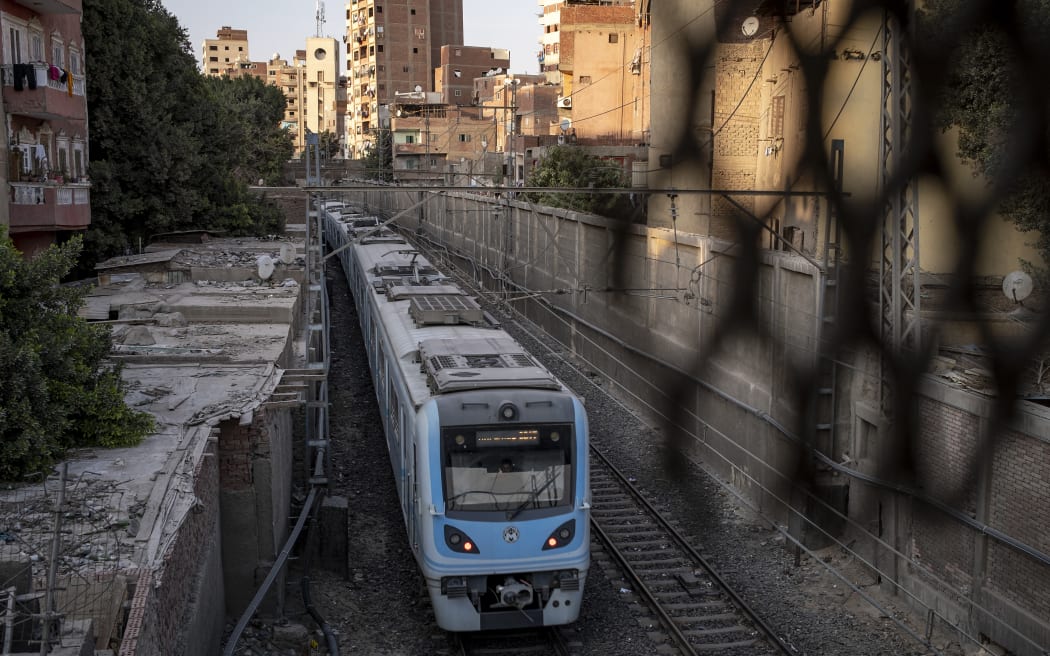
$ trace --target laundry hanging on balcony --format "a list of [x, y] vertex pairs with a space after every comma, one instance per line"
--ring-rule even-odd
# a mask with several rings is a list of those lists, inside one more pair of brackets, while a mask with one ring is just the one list
[[35, 71], [32, 64], [12, 64], [13, 82], [13, 87], [15, 91], [22, 91], [28, 80], [28, 88], [32, 90], [37, 88], [37, 83]]

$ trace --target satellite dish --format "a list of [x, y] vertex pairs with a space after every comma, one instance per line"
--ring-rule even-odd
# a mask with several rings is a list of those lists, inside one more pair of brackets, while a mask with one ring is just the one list
[[760, 26], [759, 19], [752, 15], [744, 20], [741, 26], [741, 30], [744, 36], [750, 37], [756, 34]]
[[1019, 303], [1029, 296], [1033, 290], [1033, 282], [1031, 277], [1022, 271], [1014, 271], [1004, 277], [1003, 284], [1003, 291], [1007, 298]]
[[420, 92], [423, 90], [421, 86], [419, 85], [415, 85], [414, 90], [416, 92]]
[[289, 265], [293, 263], [295, 259], [295, 249], [291, 244], [285, 243], [281, 245], [279, 258], [282, 263]]
[[559, 126], [562, 131], [567, 131], [571, 126], [571, 119], [565, 118], [560, 121]]
[[258, 275], [261, 280], [268, 280], [273, 275], [275, 267], [272, 258], [268, 255], [259, 255], [257, 259], [257, 271]]

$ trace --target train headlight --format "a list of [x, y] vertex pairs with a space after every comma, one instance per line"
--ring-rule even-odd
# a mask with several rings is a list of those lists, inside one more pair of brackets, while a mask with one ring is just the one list
[[463, 532], [449, 525], [444, 525], [444, 536], [446, 544], [452, 551], [459, 553], [477, 554], [479, 551], [475, 542]]
[[552, 532], [543, 545], [542, 550], [548, 550], [562, 547], [568, 544], [573, 540], [575, 533], [575, 520], [569, 520], [558, 527]]
[[463, 446], [466, 440], [465, 436], [461, 434], [457, 434], [454, 438], [454, 441], [457, 446]]
[[559, 441], [561, 436], [559, 432], [557, 431], [552, 431], [550, 434], [550, 440], [555, 443]]
[[508, 402], [501, 405], [498, 412], [500, 419], [507, 421], [514, 420], [518, 415], [518, 408], [513, 404]]

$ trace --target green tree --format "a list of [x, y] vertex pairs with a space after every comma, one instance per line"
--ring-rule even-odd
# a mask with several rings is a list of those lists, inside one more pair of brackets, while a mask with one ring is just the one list
[[285, 101], [280, 91], [253, 78], [205, 78], [198, 72], [185, 30], [158, 0], [94, 0], [84, 5], [82, 28], [86, 46], [88, 112], [91, 124], [92, 224], [85, 237], [84, 269], [90, 270], [95, 262], [146, 244], [152, 234], [195, 228], [221, 229], [236, 235], [261, 235], [279, 232], [282, 226], [277, 208], [250, 193], [247, 186], [262, 180], [277, 185], [283, 178], [282, 167], [292, 154], [291, 138], [280, 127]]
[[[1050, 150], [1044, 133], [1041, 139], [1026, 138], [1023, 144], [1013, 138], [1012, 131], [1019, 126], [1028, 131], [1040, 121], [1044, 127], [1050, 119], [1050, 105], [1032, 95], [1025, 64], [1035, 61], [1041, 67], [1050, 53], [1050, 0], [1022, 0], [1011, 4], [1017, 14], [1016, 33], [1007, 34], [999, 25], [980, 19], [971, 30], [963, 30], [957, 22], [975, 7], [972, 0], [928, 0], [918, 13], [919, 43], [935, 51], [931, 55], [948, 66], [939, 91], [936, 119], [943, 130], [958, 128], [958, 154], [973, 166], [975, 174], [983, 175], [993, 182], [1004, 178], [1019, 156], [1034, 164], [1006, 183], [1007, 194], [998, 208], [1023, 232], [1039, 231], [1035, 244], [1045, 262], [1050, 263], [1050, 173], [1045, 166]], [[1032, 144], [1036, 151], [1022, 156], [1018, 151]]]
[[[621, 188], [628, 186], [627, 179], [621, 168], [615, 164], [589, 154], [579, 146], [554, 146], [547, 150], [546, 154], [530, 174], [526, 184], [531, 187], [574, 188], [586, 189]], [[593, 193], [560, 193], [556, 192], [530, 193], [528, 199], [540, 204], [606, 216], [625, 216], [629, 211], [629, 201], [620, 194], [595, 192]]]
[[393, 180], [393, 143], [391, 130], [379, 129], [375, 146], [368, 150], [362, 160], [366, 176], [371, 178], [389, 182]]
[[124, 402], [124, 386], [119, 368], [106, 362], [111, 346], [108, 327], [91, 325], [76, 315], [82, 301], [84, 290], [58, 284], [79, 257], [82, 244], [79, 238], [52, 247], [32, 259], [25, 261], [4, 232], [0, 232], [0, 371], [6, 372], [0, 390], [0, 480], [16, 480], [46, 470], [72, 448], [91, 446], [113, 447], [136, 444], [154, 429], [151, 415], [129, 409]]

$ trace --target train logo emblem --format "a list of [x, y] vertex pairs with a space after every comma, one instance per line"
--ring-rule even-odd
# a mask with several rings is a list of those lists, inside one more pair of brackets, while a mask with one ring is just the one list
[[503, 538], [505, 542], [513, 544], [518, 540], [519, 536], [519, 532], [517, 528], [512, 526], [504, 529], [503, 534]]

